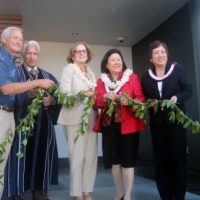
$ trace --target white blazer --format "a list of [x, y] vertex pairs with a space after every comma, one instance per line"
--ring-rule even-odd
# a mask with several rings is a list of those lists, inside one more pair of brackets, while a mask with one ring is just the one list
[[[76, 94], [81, 91], [84, 90], [88, 90], [88, 88], [84, 82], [75, 74], [73, 69], [70, 65], [66, 65], [68, 66], [64, 67], [61, 73], [60, 82], [59, 80], [60, 84], [59, 87], [62, 92], [68, 93], [72, 93]], [[57, 123], [64, 125], [75, 125], [80, 124], [82, 115], [83, 115], [84, 105], [83, 103], [76, 103], [75, 107], [68, 109], [64, 106], [63, 105], [59, 115]], [[96, 121], [98, 113], [97, 110], [92, 109], [90, 113], [88, 114], [89, 122], [88, 126], [88, 130], [92, 130], [93, 127]]]

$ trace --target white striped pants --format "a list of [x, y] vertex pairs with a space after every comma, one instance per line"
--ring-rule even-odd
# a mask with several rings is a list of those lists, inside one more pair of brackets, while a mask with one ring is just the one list
[[[13, 135], [11, 142], [14, 137], [15, 127], [14, 116], [13, 112], [9, 112], [2, 110], [0, 110], [0, 143], [4, 141], [9, 135], [11, 132]], [[0, 175], [4, 175], [4, 171], [7, 161], [10, 152], [11, 146], [10, 142], [9, 144], [8, 142], [5, 147], [6, 152], [3, 154], [2, 159], [4, 159], [2, 163], [0, 163]], [[0, 200], [2, 195], [4, 187], [0, 182]], [[3, 184], [4, 182], [4, 178], [3, 176], [0, 180]]]

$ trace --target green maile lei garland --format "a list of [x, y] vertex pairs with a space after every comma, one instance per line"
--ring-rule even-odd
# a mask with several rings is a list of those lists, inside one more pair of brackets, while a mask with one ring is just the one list
[[[156, 113], [159, 105], [162, 107], [170, 108], [171, 110], [169, 113], [169, 120], [174, 121], [176, 120], [183, 125], [184, 128], [188, 128], [194, 133], [200, 132], [200, 125], [198, 121], [193, 121], [189, 116], [184, 114], [175, 104], [168, 100], [162, 100], [150, 99], [143, 103], [136, 99], [131, 99], [128, 93], [123, 94], [128, 100], [128, 106], [135, 110], [135, 116], [142, 119], [147, 111], [150, 107], [151, 103], [154, 102], [154, 113]], [[28, 106], [28, 113], [26, 117], [20, 120], [20, 124], [15, 128], [18, 133], [22, 132], [25, 136], [26, 135], [24, 140], [23, 140], [21, 145], [26, 146], [28, 141], [28, 137], [32, 135], [35, 121], [34, 122], [34, 117], [38, 114], [40, 105], [44, 96], [44, 92], [41, 89], [33, 100], [31, 105]], [[67, 107], [69, 109], [75, 106], [75, 103], [83, 103], [86, 98], [82, 92], [77, 93], [79, 94], [73, 95], [68, 95], [62, 92], [58, 89], [58, 85], [55, 84], [48, 89], [48, 93], [53, 93], [53, 96], [57, 98], [57, 103]], [[81, 118], [81, 122], [74, 141], [75, 142], [78, 140], [79, 136], [83, 136], [87, 129], [88, 125], [88, 115], [90, 112], [94, 103], [95, 94], [88, 98], [85, 104], [83, 115]], [[112, 100], [108, 100], [108, 108], [106, 114], [111, 117], [116, 103]], [[18, 157], [23, 157], [23, 154], [20, 150], [17, 154]], [[0, 161], [1, 163], [1, 158], [4, 150], [0, 150]], [[2, 146], [0, 143], [0, 149], [4, 144], [4, 142]]]
[[[81, 121], [79, 129], [77, 130], [77, 134], [74, 140], [74, 142], [76, 142], [79, 136], [84, 134], [86, 132], [88, 125], [88, 118], [87, 116], [90, 112], [94, 103], [95, 94], [94, 94], [90, 97], [89, 98], [84, 96], [83, 92], [80, 92], [75, 95], [76, 94], [67, 95], [67, 94], [60, 91], [58, 87], [58, 84], [55, 84], [49, 88], [48, 91], [50, 93], [55, 97], [57, 98], [57, 104], [60, 104], [64, 106], [69, 109], [75, 106], [75, 103], [84, 103], [86, 98], [88, 98], [86, 104], [85, 102], [85, 107], [83, 112], [83, 116], [81, 117]], [[42, 102], [43, 96], [44, 98], [44, 93], [42, 89], [40, 89], [36, 97], [32, 100], [32, 104], [29, 105], [27, 109], [28, 113], [26, 117], [22, 119], [20, 119], [20, 123], [19, 124], [16, 128], [17, 134], [21, 133], [26, 136], [25, 137], [22, 142], [21, 144], [21, 148], [22, 150], [22, 146], [26, 146], [28, 141], [28, 137], [32, 136], [33, 134], [34, 124], [35, 122], [34, 117], [39, 113], [39, 109]], [[18, 157], [23, 157], [24, 155], [22, 151], [20, 150], [17, 154]]]
[[[39, 109], [41, 105], [43, 97], [44, 97], [44, 91], [40, 88], [35, 98], [33, 99], [31, 104], [27, 107], [27, 111], [28, 113], [25, 118], [19, 120], [19, 124], [15, 129], [18, 134], [23, 133], [21, 134], [26, 135], [21, 143], [21, 147], [20, 150], [16, 155], [20, 158], [24, 156], [23, 152], [21, 151], [22, 147], [26, 146], [28, 142], [28, 137], [31, 137], [34, 133], [33, 131], [35, 122], [34, 117], [39, 113]], [[53, 94], [53, 96], [57, 98], [57, 103], [67, 107], [69, 109], [75, 106], [75, 103], [83, 103], [87, 97], [84, 96], [83, 92], [79, 92], [78, 94], [74, 95], [68, 95], [65, 93], [61, 92], [58, 88], [58, 84], [55, 84], [49, 88], [48, 91], [49, 93]], [[74, 142], [76, 142], [79, 136], [84, 134], [86, 132], [88, 125], [88, 118], [87, 116], [90, 112], [94, 103], [95, 93], [90, 97], [88, 98], [86, 104], [85, 102], [85, 106], [79, 129], [77, 130], [77, 134], [74, 140]], [[0, 144], [0, 163], [2, 163], [4, 159], [3, 160], [3, 156], [6, 152], [5, 147], [7, 143], [8, 143], [12, 144], [12, 140], [14, 136], [11, 132], [6, 139], [2, 142]], [[0, 180], [2, 179], [4, 175], [0, 175]], [[2, 181], [0, 181], [1, 184], [3, 185]], [[88, 91], [93, 91], [94, 93], [94, 90], [90, 90]]]
[[[151, 106], [151, 103], [154, 102], [153, 110], [154, 108], [154, 115], [158, 110], [158, 106], [169, 108], [172, 110], [169, 113], [169, 120], [173, 121], [177, 120], [181, 124], [183, 125], [183, 128], [188, 128], [194, 133], [200, 133], [200, 125], [198, 121], [193, 121], [189, 116], [184, 114], [175, 104], [168, 100], [164, 100], [150, 99], [143, 103], [136, 99], [131, 99], [128, 93], [123, 94], [128, 100], [128, 106], [135, 110], [135, 116], [142, 119], [147, 111]], [[44, 96], [44, 93], [42, 89], [40, 89], [37, 95], [32, 102], [28, 107], [28, 113], [26, 117], [20, 120], [20, 124], [16, 128], [17, 133], [22, 132], [25, 137], [22, 142], [22, 146], [26, 146], [28, 142], [28, 137], [33, 136], [33, 130], [35, 121], [34, 118], [39, 112], [40, 105]], [[57, 84], [55, 84], [48, 89], [48, 92], [53, 94], [57, 99], [57, 103], [67, 107], [69, 109], [75, 106], [75, 103], [80, 102], [78, 103], [83, 103], [86, 98], [82, 92], [75, 95], [68, 95], [60, 91]], [[74, 140], [75, 143], [79, 136], [83, 136], [87, 129], [88, 123], [88, 117], [87, 117], [91, 110], [94, 103], [95, 93], [91, 97], [90, 96], [85, 104], [85, 106], [79, 129], [77, 131], [77, 135]], [[3, 158], [3, 154], [6, 152], [5, 147], [7, 143], [12, 143], [11, 141], [13, 137], [13, 133], [10, 133], [4, 141], [0, 143], [0, 163], [2, 163], [4, 159]], [[112, 100], [108, 100], [108, 109], [105, 113], [111, 117], [116, 103]], [[24, 155], [20, 150], [17, 154], [18, 157], [23, 157]], [[3, 176], [5, 175], [0, 175], [0, 180]], [[0, 181], [1, 185], [3, 183]]]
[[[8, 143], [11, 144], [12, 144], [13, 133], [10, 133], [5, 140], [0, 143], [0, 164], [4, 161], [3, 154], [7, 153], [6, 152], [5, 147]], [[2, 184], [3, 186], [3, 184], [1, 180], [4, 176], [5, 175], [0, 175], [0, 184]]]
[[[123, 94], [128, 100], [128, 106], [135, 110], [135, 116], [142, 120], [147, 111], [151, 107], [151, 103], [154, 102], [153, 111], [154, 109], [154, 115], [158, 110], [158, 106], [169, 108], [172, 110], [169, 113], [169, 120], [174, 122], [176, 120], [183, 125], [183, 128], [188, 128], [194, 133], [200, 133], [200, 125], [198, 121], [193, 121], [189, 116], [184, 114], [176, 105], [169, 100], [165, 100], [149, 99], [143, 103], [136, 99], [131, 99], [128, 93]], [[20, 124], [16, 128], [17, 133], [23, 132], [22, 133], [25, 137], [22, 142], [22, 146], [26, 146], [28, 142], [28, 137], [32, 136], [33, 134], [34, 123], [35, 123], [34, 117], [38, 114], [41, 103], [44, 96], [44, 93], [42, 89], [40, 89], [36, 97], [32, 100], [32, 104], [28, 105], [28, 113], [26, 117], [20, 120]], [[75, 103], [83, 103], [86, 98], [82, 92], [77, 93], [79, 94], [73, 95], [68, 95], [60, 91], [57, 84], [55, 84], [48, 89], [48, 92], [53, 94], [57, 99], [57, 103], [67, 107], [69, 109], [75, 106]], [[74, 140], [75, 143], [79, 136], [83, 136], [87, 129], [88, 125], [88, 115], [90, 112], [94, 103], [95, 94], [87, 99], [84, 110], [79, 129], [77, 130], [77, 134]], [[11, 141], [13, 137], [13, 133], [10, 133], [4, 141], [0, 143], [0, 163], [2, 163], [4, 159], [3, 158], [3, 154], [6, 152], [5, 147], [7, 143], [12, 143]], [[106, 114], [111, 117], [116, 103], [112, 100], [108, 100], [108, 108]], [[18, 157], [23, 157], [24, 155], [20, 150], [17, 154]], [[0, 175], [0, 180], [3, 176], [5, 175]], [[3, 183], [0, 181], [1, 185]]]
[[[170, 101], [165, 99], [166, 100], [149, 99], [145, 102], [143, 103], [136, 99], [131, 99], [128, 93], [125, 92], [123, 95], [128, 99], [128, 106], [130, 106], [134, 111], [135, 109], [135, 116], [141, 119], [143, 119], [144, 116], [147, 111], [151, 106], [151, 103], [154, 103], [153, 110], [154, 110], [154, 114], [157, 113], [159, 105], [160, 106], [163, 108], [165, 107], [171, 109], [169, 113], [169, 120], [173, 122], [174, 122], [176, 119], [178, 123], [182, 124], [183, 128], [186, 128], [192, 131], [192, 133], [200, 133], [200, 125], [198, 121], [193, 121], [189, 116], [184, 114], [177, 106], [177, 105]], [[108, 110], [105, 112], [111, 117], [114, 110], [115, 102], [111, 100], [109, 100], [108, 103]], [[145, 119], [144, 122], [145, 123], [146, 123]]]

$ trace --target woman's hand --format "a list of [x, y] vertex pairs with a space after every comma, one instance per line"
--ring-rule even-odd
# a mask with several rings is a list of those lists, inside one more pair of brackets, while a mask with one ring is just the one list
[[157, 102], [151, 102], [150, 105], [150, 107], [154, 107], [156, 103]]
[[125, 96], [121, 95], [121, 92], [118, 96], [119, 100], [122, 106], [123, 105], [128, 105], [128, 100]]
[[172, 96], [170, 100], [171, 101], [174, 103], [177, 103], [177, 99], [178, 100], [176, 96]]
[[92, 91], [86, 91], [88, 92], [83, 91], [83, 93], [86, 97], [90, 97], [95, 93]]
[[118, 95], [112, 91], [110, 92], [109, 92], [105, 94], [104, 94], [103, 98], [105, 99], [103, 100], [109, 99], [115, 101], [118, 97]]

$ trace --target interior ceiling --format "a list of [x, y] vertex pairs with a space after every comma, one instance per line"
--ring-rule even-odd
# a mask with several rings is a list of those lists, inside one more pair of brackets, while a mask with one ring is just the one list
[[[73, 43], [79, 41], [84, 41], [90, 44], [118, 46], [132, 46], [135, 44], [184, 5], [188, 0], [35, 0], [31, 1], [27, 0], [0, 0], [0, 14], [13, 15], [21, 15], [23, 19], [24, 40], [31, 40], [57, 42]], [[123, 43], [119, 43], [117, 39], [120, 35], [125, 38]], [[73, 36], [72, 33], [78, 33], [78, 36]]]

